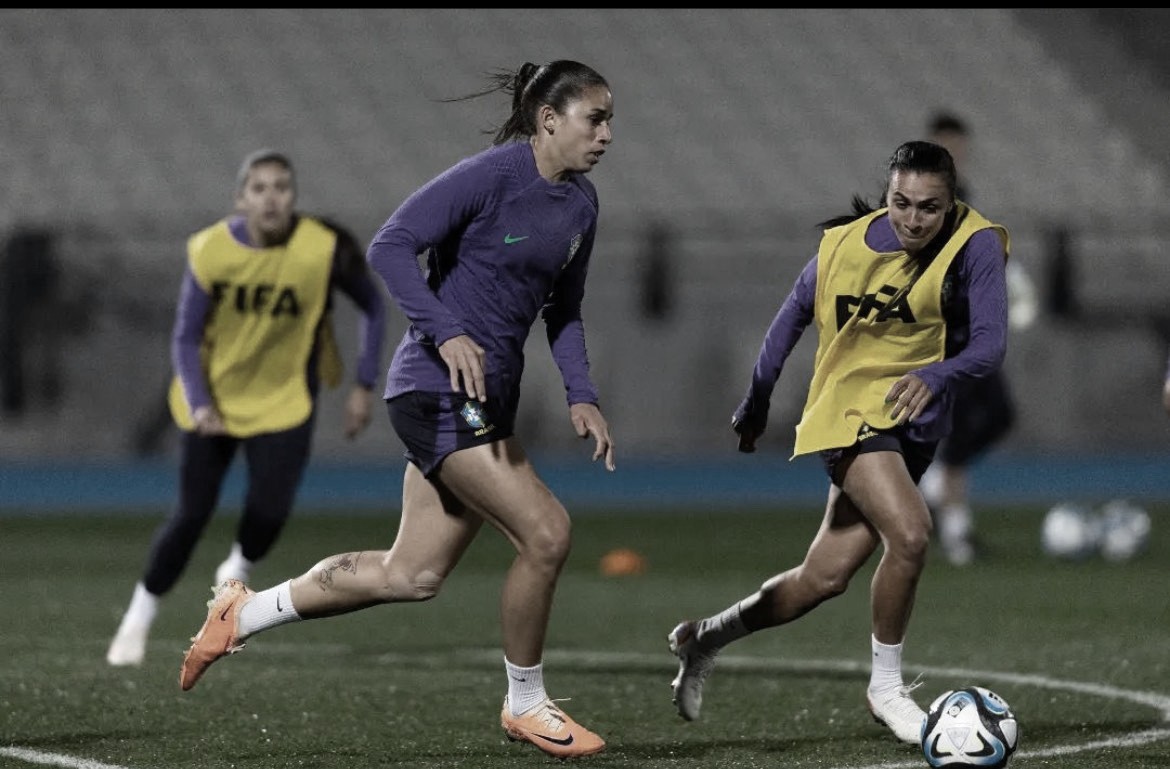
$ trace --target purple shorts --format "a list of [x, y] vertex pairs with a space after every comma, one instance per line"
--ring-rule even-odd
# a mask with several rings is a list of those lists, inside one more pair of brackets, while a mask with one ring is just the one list
[[489, 400], [483, 403], [459, 393], [442, 393], [411, 391], [386, 401], [392, 427], [405, 445], [405, 458], [415, 464], [427, 478], [434, 473], [449, 454], [462, 449], [485, 444], [510, 437], [513, 433], [515, 412], [500, 401]]

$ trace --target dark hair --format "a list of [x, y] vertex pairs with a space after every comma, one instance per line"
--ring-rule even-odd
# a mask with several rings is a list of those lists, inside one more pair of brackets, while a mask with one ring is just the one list
[[928, 121], [928, 130], [933, 135], [940, 133], [953, 133], [964, 135], [968, 135], [968, 128], [965, 121], [953, 113], [945, 111], [936, 112]]
[[855, 194], [852, 199], [852, 213], [834, 217], [819, 223], [818, 227], [829, 228], [846, 224], [871, 213], [886, 204], [890, 178], [897, 172], [932, 173], [942, 176], [952, 200], [956, 197], [957, 173], [953, 158], [945, 148], [935, 143], [927, 141], [909, 141], [899, 146], [889, 158], [886, 177], [878, 205], [870, 204], [863, 196]]
[[510, 115], [501, 126], [483, 131], [488, 134], [494, 134], [493, 144], [497, 145], [515, 139], [533, 136], [536, 132], [537, 111], [546, 103], [559, 113], [563, 113], [571, 101], [582, 97], [585, 90], [594, 87], [608, 87], [607, 80], [587, 65], [575, 61], [562, 59], [539, 65], [526, 61], [517, 71], [499, 70], [488, 75], [491, 86], [485, 90], [444, 101], [461, 101], [498, 92], [511, 94], [512, 106]]
[[295, 190], [295, 171], [291, 160], [285, 153], [269, 148], [262, 148], [249, 153], [242, 161], [237, 172], [236, 181], [236, 188], [237, 192], [244, 188], [250, 171], [257, 165], [265, 163], [277, 163], [288, 171], [293, 180], [293, 186]]

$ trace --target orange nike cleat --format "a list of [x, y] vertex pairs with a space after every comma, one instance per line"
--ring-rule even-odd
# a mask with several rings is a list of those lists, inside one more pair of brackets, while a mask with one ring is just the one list
[[238, 641], [238, 619], [241, 608], [255, 593], [239, 580], [227, 579], [213, 590], [216, 596], [208, 602], [209, 611], [203, 626], [192, 640], [192, 644], [186, 653], [181, 668], [179, 681], [183, 691], [190, 690], [213, 662], [222, 657], [243, 650], [245, 643]]
[[579, 725], [550, 700], [546, 699], [543, 703], [521, 715], [512, 715], [506, 696], [501, 713], [501, 725], [511, 741], [528, 741], [549, 755], [560, 758], [569, 758], [592, 755], [602, 751], [606, 744], [599, 736]]

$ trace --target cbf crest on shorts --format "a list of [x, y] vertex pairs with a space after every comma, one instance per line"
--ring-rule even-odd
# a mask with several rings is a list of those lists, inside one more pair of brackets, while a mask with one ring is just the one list
[[471, 401], [466, 401], [460, 412], [460, 413], [469, 426], [473, 428], [475, 436], [482, 436], [495, 429], [495, 425], [487, 423], [482, 406], [475, 402]]
[[461, 410], [461, 414], [467, 423], [474, 428], [481, 428], [485, 426], [485, 422], [482, 408], [475, 402], [467, 401]]

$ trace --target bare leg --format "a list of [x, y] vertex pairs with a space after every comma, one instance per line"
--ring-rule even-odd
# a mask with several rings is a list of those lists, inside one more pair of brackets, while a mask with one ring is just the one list
[[871, 618], [874, 661], [866, 699], [872, 714], [904, 741], [915, 743], [924, 714], [902, 685], [901, 650], [925, 557], [931, 529], [930, 513], [899, 452], [873, 451], [850, 457], [841, 468], [842, 486], [831, 485], [824, 519], [801, 564], [767, 580], [760, 590], [717, 615], [698, 621], [681, 622], [667, 638], [679, 661], [679, 671], [671, 685], [676, 706], [684, 720], [699, 718], [704, 683], [714, 666], [716, 656], [722, 647], [750, 632], [791, 622], [846, 590], [851, 579], [881, 543], [885, 547], [871, 584]]
[[801, 564], [766, 580], [759, 591], [741, 604], [741, 616], [746, 628], [752, 631], [784, 624], [802, 616], [826, 600], [845, 592], [851, 578], [873, 553], [879, 541], [878, 534], [841, 489], [834, 485], [830, 488], [824, 519]]
[[351, 552], [325, 558], [304, 574], [292, 580], [291, 597], [298, 614], [305, 619], [337, 615], [384, 603], [427, 600], [435, 596], [482, 526], [482, 519], [469, 511], [440, 483], [432, 483], [412, 464], [408, 464], [404, 478], [402, 514], [397, 536], [391, 550]]
[[516, 549], [516, 556], [505, 578], [501, 599], [502, 640], [506, 658], [518, 666], [532, 666], [541, 662], [548, 622], [558, 576], [569, 554], [571, 529], [568, 513], [539, 477], [519, 442], [514, 437], [488, 445], [454, 453], [446, 460], [440, 473], [441, 479], [468, 508], [475, 511], [503, 533]]
[[407, 467], [404, 483], [403, 513], [398, 535], [390, 551], [364, 551], [331, 555], [291, 582], [291, 598], [298, 615], [305, 619], [332, 616], [383, 603], [426, 600], [434, 596], [486, 520], [502, 532], [518, 552], [506, 576], [501, 599], [502, 634], [505, 657], [515, 665], [530, 666], [540, 663], [557, 579], [570, 549], [570, 522], [567, 512], [538, 476], [519, 443], [512, 438], [490, 444], [461, 450], [447, 457], [434, 481], [427, 480], [412, 464]]
[[740, 603], [740, 615], [746, 629], [752, 631], [784, 624], [800, 617], [827, 600], [843, 593], [854, 575], [881, 543], [885, 547], [871, 584], [873, 634], [882, 642], [892, 644], [903, 642], [919, 577], [924, 566], [931, 525], [929, 512], [899, 453], [881, 450], [857, 455], [845, 466], [843, 488], [831, 485], [824, 519], [801, 564], [767, 580], [759, 591]]
[[822, 523], [800, 564], [768, 579], [759, 590], [717, 614], [699, 621], [683, 621], [667, 636], [670, 647], [679, 659], [679, 671], [671, 685], [674, 703], [684, 720], [695, 720], [700, 716], [705, 680], [714, 668], [716, 657], [723, 646], [755, 631], [788, 623], [806, 614], [825, 601], [844, 592], [853, 576], [874, 552], [880, 540], [877, 532], [839, 487], [831, 484]]
[[845, 470], [843, 490], [880, 535], [884, 550], [871, 584], [873, 636], [883, 644], [900, 644], [904, 639], [915, 598], [917, 585], [925, 564], [931, 529], [930, 513], [917, 487], [912, 481], [901, 456], [895, 452], [879, 451], [857, 455]]

